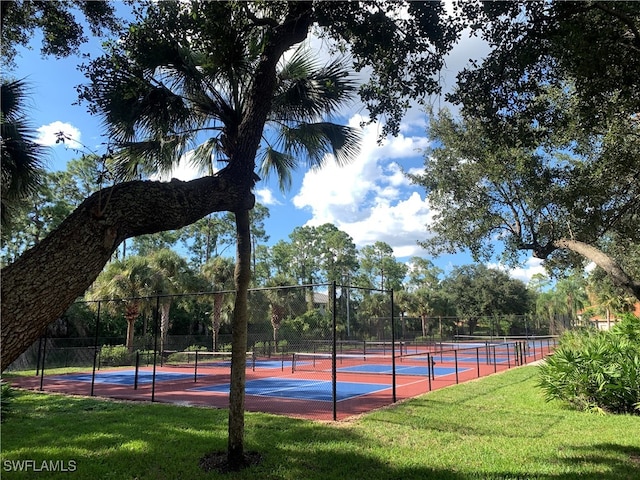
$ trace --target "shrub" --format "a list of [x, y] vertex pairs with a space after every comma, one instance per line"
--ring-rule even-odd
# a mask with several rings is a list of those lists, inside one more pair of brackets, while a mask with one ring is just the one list
[[539, 375], [539, 385], [544, 391], [547, 400], [557, 399], [567, 402], [578, 409], [603, 412], [640, 414], [640, 345], [637, 340], [640, 336], [640, 319], [628, 315], [610, 331], [587, 330], [567, 332], [562, 336], [558, 347], [540, 368]]
[[122, 345], [118, 345], [112, 346], [108, 345], [104, 345], [101, 349], [100, 354], [100, 360], [101, 364], [105, 365], [116, 366], [127, 365], [131, 364], [131, 355], [128, 350], [126, 346]]
[[206, 346], [196, 345], [190, 345], [184, 350], [187, 351], [206, 351], [208, 350]]
[[4, 422], [11, 410], [12, 405], [12, 401], [15, 396], [15, 392], [11, 385], [3, 381], [0, 384], [0, 421]]

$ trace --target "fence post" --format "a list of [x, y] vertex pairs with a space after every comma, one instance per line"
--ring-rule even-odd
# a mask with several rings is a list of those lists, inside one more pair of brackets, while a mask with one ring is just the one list
[[337, 348], [337, 319], [336, 296], [336, 282], [334, 279], [332, 286], [333, 286], [332, 309], [333, 310], [332, 315], [332, 388], [333, 410], [333, 420], [337, 421]]
[[40, 375], [40, 391], [43, 391], [44, 374], [46, 358], [46, 352], [48, 333], [48, 329], [49, 328], [45, 329], [44, 338], [43, 350], [41, 362]]
[[94, 396], [94, 387], [95, 383], [96, 367], [98, 355], [98, 345], [99, 327], [101, 308], [101, 301], [98, 301], [97, 313], [95, 330], [94, 349], [93, 367], [92, 372], [91, 389], [90, 396]]
[[158, 294], [156, 297], [156, 307], [154, 313], [154, 350], [153, 363], [152, 386], [152, 394], [151, 401], [154, 402], [155, 400], [155, 391], [156, 369], [157, 363], [158, 333], [158, 324], [159, 302], [160, 297]]
[[394, 301], [393, 288], [390, 291], [390, 301], [391, 313], [390, 311], [391, 324], [392, 358], [392, 400], [394, 404], [397, 400], [396, 389], [396, 370], [395, 347], [395, 333], [394, 310]]
[[38, 377], [40, 373], [40, 367], [42, 355], [43, 339], [42, 335], [39, 338], [38, 352], [37, 356], [36, 371], [35, 376]]

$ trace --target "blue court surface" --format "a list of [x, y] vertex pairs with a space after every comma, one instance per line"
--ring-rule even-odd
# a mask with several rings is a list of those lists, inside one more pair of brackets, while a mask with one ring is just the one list
[[[292, 368], [292, 361], [269, 360], [255, 360], [255, 368]], [[252, 362], [248, 361], [247, 365], [250, 366]]]
[[[125, 385], [133, 386], [135, 381], [135, 370], [118, 370], [120, 371], [100, 372], [96, 372], [95, 379], [95, 383]], [[155, 378], [156, 382], [167, 381], [172, 381], [189, 379], [193, 379], [193, 374], [166, 372], [156, 372]], [[59, 376], [51, 377], [56, 380], [68, 380], [82, 382], [92, 382], [92, 374], [72, 374], [70, 375]], [[153, 377], [153, 371], [140, 370], [138, 374], [138, 384], [152, 383]]]
[[[246, 394], [250, 395], [291, 399], [324, 401], [329, 402], [333, 401], [332, 392], [332, 382], [324, 381], [278, 378], [265, 378], [246, 381]], [[337, 382], [337, 401], [344, 400], [389, 389], [391, 385], [366, 383], [344, 382]], [[229, 394], [230, 384], [214, 385], [194, 388], [189, 391], [201, 391], [223, 393]]]
[[[391, 365], [381, 364], [363, 364], [361, 365], [339, 368], [336, 370], [340, 372], [388, 374], [392, 374], [393, 373]], [[428, 376], [428, 366], [411, 366], [399, 364], [396, 364], [396, 375], [405, 375]], [[443, 376], [455, 373], [456, 369], [453, 367], [439, 367], [437, 366], [433, 368], [434, 376]], [[462, 372], [469, 369], [459, 369], [458, 372]]]

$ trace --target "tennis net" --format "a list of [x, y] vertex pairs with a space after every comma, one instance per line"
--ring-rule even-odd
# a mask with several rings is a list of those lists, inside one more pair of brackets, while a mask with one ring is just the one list
[[[327, 353], [293, 352], [291, 357], [292, 373], [299, 371], [332, 372], [334, 355]], [[367, 364], [371, 365], [376, 364], [392, 365], [392, 357], [388, 355], [382, 355], [358, 353], [352, 354], [335, 354], [336, 367], [343, 369], [349, 367], [354, 367], [360, 365]]]
[[[217, 352], [198, 350], [192, 351], [164, 351], [162, 357], [164, 366], [190, 368], [223, 368], [228, 369], [231, 365], [232, 353], [228, 351], [219, 351]], [[255, 356], [253, 351], [246, 352], [247, 368], [255, 369]]]

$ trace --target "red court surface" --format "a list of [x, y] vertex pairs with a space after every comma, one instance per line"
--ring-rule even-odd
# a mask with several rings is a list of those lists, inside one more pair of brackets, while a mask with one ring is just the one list
[[[271, 413], [317, 420], [341, 420], [391, 404], [406, 399], [437, 389], [485, 376], [538, 360], [551, 352], [542, 348], [517, 361], [513, 357], [487, 358], [477, 353], [460, 355], [450, 352], [430, 353], [429, 357], [412, 355], [395, 358], [396, 375], [392, 375], [393, 360], [391, 356], [346, 355], [338, 358], [336, 364], [336, 396], [334, 413], [332, 373], [332, 361], [330, 357], [302, 358], [291, 364], [295, 357], [285, 355], [280, 358], [256, 359], [255, 367], [249, 362], [246, 372], [246, 411]], [[41, 377], [14, 377], [9, 380], [15, 387], [76, 395], [93, 396], [127, 400], [148, 401], [217, 408], [228, 408], [229, 365], [211, 365], [204, 362], [197, 369], [197, 376], [193, 365], [169, 366], [156, 366], [153, 384], [153, 366], [140, 367], [136, 386], [134, 367], [98, 369], [92, 386], [92, 371], [61, 375], [45, 374]], [[427, 367], [432, 358], [436, 362], [430, 375]]]

